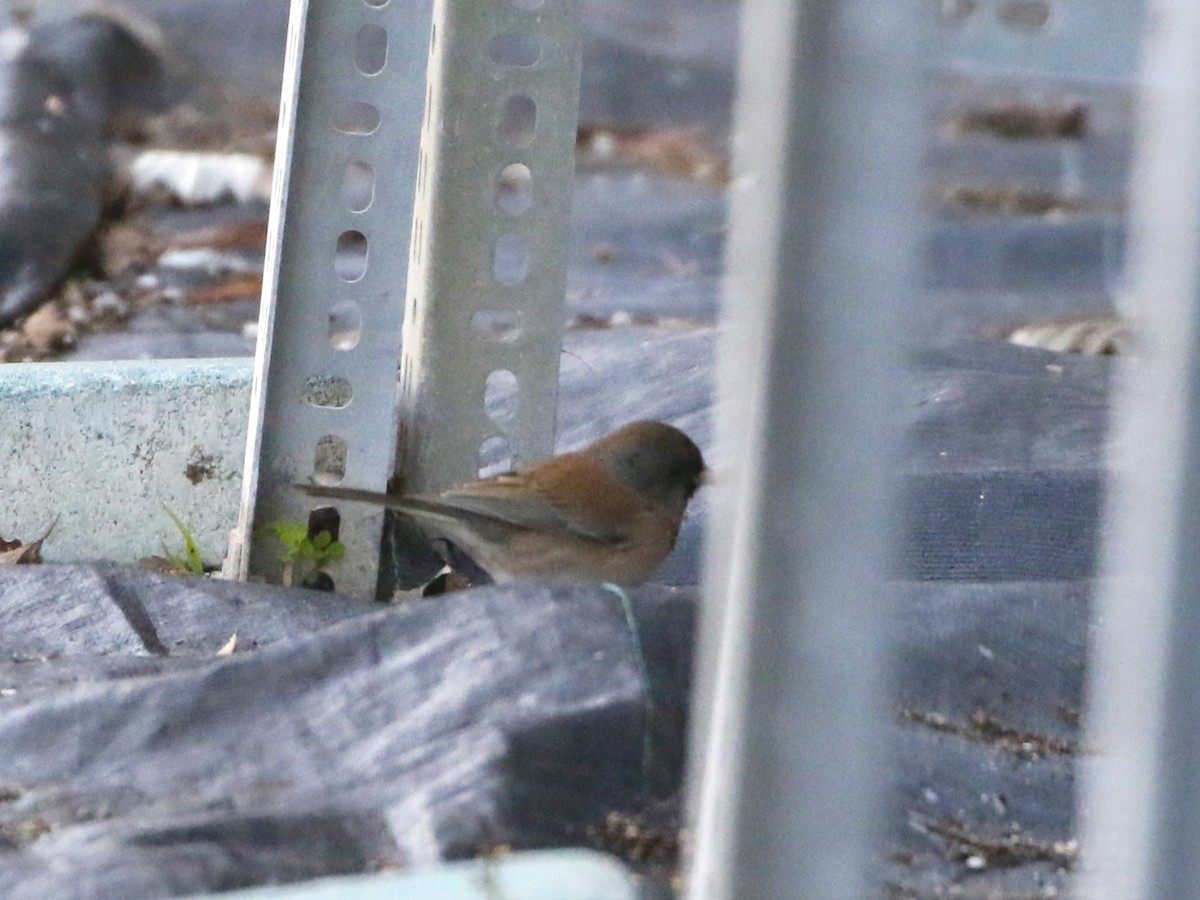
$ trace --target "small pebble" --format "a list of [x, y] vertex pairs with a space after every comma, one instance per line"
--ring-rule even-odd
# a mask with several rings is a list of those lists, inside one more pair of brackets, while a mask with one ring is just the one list
[[111, 290], [100, 293], [92, 300], [92, 308], [96, 313], [103, 314], [125, 315], [128, 311], [128, 305], [119, 294]]

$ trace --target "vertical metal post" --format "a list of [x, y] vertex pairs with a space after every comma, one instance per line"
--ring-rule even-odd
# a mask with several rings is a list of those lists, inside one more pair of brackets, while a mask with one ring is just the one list
[[[242, 507], [226, 571], [277, 579], [279, 546], [264, 527], [276, 520], [305, 521], [312, 505], [290, 483], [304, 479], [381, 489], [394, 465], [396, 370], [398, 365], [421, 121], [424, 109], [432, 0], [308, 2], [292, 1], [255, 376]], [[339, 538], [348, 550], [334, 581], [339, 590], [373, 597], [376, 583], [383, 515], [342, 517]]]
[[860, 1], [749, 0], [744, 9], [724, 327], [718, 374], [718, 487], [712, 512], [696, 698], [690, 811], [694, 840], [687, 890], [697, 900], [812, 897], [857, 899], [874, 893], [865, 880], [880, 810], [884, 688], [881, 641], [886, 612], [880, 608], [893, 515], [887, 468], [895, 436], [890, 386], [895, 383], [900, 313], [914, 296], [919, 223], [917, 201], [921, 121], [918, 16], [910, 5]]
[[1051, 79], [1100, 82], [1128, 82], [1136, 76], [1139, 32], [1143, 21], [1145, 4], [1139, 0], [989, 0], [943, 0], [922, 5], [935, 13], [929, 48], [931, 65], [983, 77]]
[[1189, 0], [1164, 0], [1151, 4], [1139, 107], [1140, 127], [1133, 179], [1129, 288], [1123, 304], [1137, 336], [1135, 355], [1120, 370], [1111, 445], [1113, 480], [1108, 507], [1108, 537], [1097, 613], [1087, 730], [1097, 755], [1085, 764], [1082, 805], [1084, 870], [1078, 895], [1089, 900], [1200, 897], [1200, 301], [1200, 18], [1200, 6]]
[[409, 491], [434, 490], [473, 476], [490, 462], [499, 466], [552, 453], [566, 277], [567, 243], [578, 105], [581, 46], [577, 0], [515, 0], [468, 3], [437, 0], [429, 99], [423, 137], [402, 367], [398, 473]]

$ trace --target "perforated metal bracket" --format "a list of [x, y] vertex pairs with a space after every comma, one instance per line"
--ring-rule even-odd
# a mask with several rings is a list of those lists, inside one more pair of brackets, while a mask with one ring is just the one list
[[552, 452], [568, 250], [564, 237], [569, 221], [578, 102], [581, 43], [577, 0], [513, 0], [484, 3], [454, 3], [437, 0], [431, 61], [430, 94], [423, 134], [401, 373], [401, 410], [397, 472], [408, 490], [435, 490], [485, 471]]
[[[267, 529], [272, 522], [308, 521], [313, 504], [290, 485], [305, 480], [382, 488], [394, 467], [395, 381], [408, 270], [408, 254], [432, 15], [432, 0], [345, 0], [335, 3], [292, 0], [272, 203], [242, 505], [225, 572], [241, 577], [280, 578], [280, 545]], [[328, 523], [347, 551], [334, 576], [338, 590], [373, 596], [377, 575], [383, 513]]]
[[[551, 452], [566, 276], [566, 249], [581, 52], [577, 0], [510, 0], [509, 4], [391, 3], [385, 0], [320, 5], [294, 0], [267, 264], [242, 516], [227, 569], [239, 575], [279, 577], [278, 544], [264, 529], [272, 522], [302, 520], [317, 512], [289, 485], [303, 479], [382, 490], [394, 470], [411, 490], [428, 490], [474, 476], [485, 458], [502, 464]], [[383, 512], [343, 503], [333, 524], [347, 553], [333, 574], [338, 590], [375, 595]], [[400, 422], [396, 422], [396, 372], [403, 318]]]

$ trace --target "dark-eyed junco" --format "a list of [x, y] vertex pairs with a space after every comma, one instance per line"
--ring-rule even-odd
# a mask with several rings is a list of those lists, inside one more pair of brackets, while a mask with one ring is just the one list
[[408, 515], [433, 537], [450, 540], [498, 583], [525, 579], [558, 582], [605, 582], [627, 586], [644, 581], [672, 551], [687, 505], [707, 471], [700, 449], [680, 430], [660, 422], [644, 421], [630, 423], [579, 451], [550, 458], [513, 473], [463, 484], [435, 495], [396, 496], [348, 488], [296, 485], [311, 496], [388, 506]]

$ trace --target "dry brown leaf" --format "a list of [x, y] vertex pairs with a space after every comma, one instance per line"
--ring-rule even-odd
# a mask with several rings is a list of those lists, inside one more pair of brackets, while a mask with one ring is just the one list
[[1085, 137], [1088, 131], [1089, 110], [1083, 104], [1077, 103], [1061, 106], [1040, 106], [1015, 103], [996, 107], [966, 110], [949, 119], [948, 124], [951, 132], [958, 135], [979, 134], [1011, 140], [1033, 140], [1078, 139]]
[[169, 238], [169, 248], [174, 249], [253, 250], [265, 248], [267, 235], [267, 221], [263, 219], [247, 219], [225, 224], [201, 228], [177, 234]]
[[72, 279], [63, 283], [55, 294], [29, 316], [12, 327], [0, 331], [0, 362], [30, 362], [46, 360], [73, 346], [81, 335], [112, 330], [126, 320], [134, 310], [160, 302], [163, 295], [162, 289], [133, 287], [118, 293], [107, 284]]
[[1031, 322], [1011, 329], [1006, 336], [1008, 342], [1022, 346], [1052, 351], [1087, 355], [1122, 355], [1128, 352], [1132, 343], [1131, 328], [1122, 318], [1112, 315], [1094, 315], [1048, 319]]
[[106, 276], [111, 279], [130, 272], [140, 272], [150, 270], [167, 245], [163, 239], [142, 223], [118, 222], [107, 228], [100, 236], [100, 249], [101, 265]]
[[34, 350], [42, 352], [59, 349], [71, 345], [76, 334], [76, 327], [59, 307], [57, 303], [48, 303], [35, 310], [25, 321], [21, 331], [28, 343]]
[[623, 155], [632, 162], [673, 175], [722, 186], [729, 183], [729, 162], [725, 154], [713, 148], [702, 128], [674, 128], [629, 135], [621, 144]]
[[1020, 184], [971, 185], [961, 184], [945, 184], [932, 186], [927, 193], [933, 204], [943, 211], [1008, 216], [1029, 216], [1058, 217], [1079, 214], [1101, 206], [1077, 195]]
[[421, 597], [430, 597], [467, 590], [470, 586], [468, 581], [448, 566], [444, 566], [421, 590]]
[[577, 132], [577, 149], [582, 153], [585, 160], [598, 163], [617, 162], [650, 169], [675, 177], [685, 178], [719, 187], [729, 184], [730, 172], [728, 156], [710, 134], [700, 127], [679, 127], [659, 129], [615, 129], [584, 126]]
[[262, 276], [253, 274], [248, 274], [223, 281], [194, 288], [187, 292], [185, 302], [189, 305], [208, 305], [257, 298], [262, 294]]
[[159, 555], [155, 555], [139, 559], [137, 565], [139, 569], [168, 575], [186, 575], [190, 574], [185, 568]]
[[42, 560], [41, 549], [43, 543], [53, 530], [57, 523], [57, 515], [43, 535], [35, 540], [27, 543], [17, 540], [10, 541], [0, 538], [0, 565], [41, 564]]

